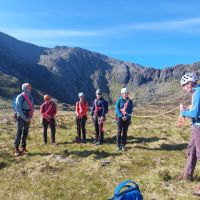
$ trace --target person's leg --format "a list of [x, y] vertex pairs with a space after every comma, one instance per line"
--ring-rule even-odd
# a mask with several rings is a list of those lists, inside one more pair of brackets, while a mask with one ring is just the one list
[[98, 142], [95, 144], [100, 145], [104, 142], [104, 135], [103, 128], [103, 124], [100, 120], [100, 118], [98, 118], [98, 123], [99, 131]]
[[101, 144], [104, 143], [104, 129], [103, 131], [104, 122], [101, 122], [100, 125], [100, 142]]
[[200, 127], [194, 126], [192, 129], [192, 131], [194, 135], [195, 140], [196, 154], [197, 160], [200, 160]]
[[196, 154], [195, 139], [194, 135], [192, 132], [192, 137], [189, 144], [187, 149], [188, 155], [187, 162], [185, 167], [184, 172], [182, 176], [183, 176], [183, 179], [192, 179], [193, 177], [193, 173], [196, 165], [197, 159]]
[[29, 130], [30, 124], [30, 122], [23, 121], [24, 126], [22, 138], [22, 150], [25, 151], [26, 151], [26, 142]]
[[116, 142], [117, 140], [117, 145], [118, 149], [121, 149], [121, 140], [122, 126], [123, 126], [122, 122], [122, 118], [118, 118], [117, 125], [117, 136], [116, 140], [117, 138]]
[[123, 129], [122, 142], [122, 146], [125, 151], [125, 147], [127, 140], [127, 133], [130, 122], [131, 121], [126, 120], [128, 121], [123, 121]]
[[81, 121], [77, 116], [76, 118], [77, 131], [77, 135], [76, 142], [80, 142], [81, 140], [81, 125], [80, 122], [81, 124], [80, 120]]
[[21, 118], [19, 116], [16, 122], [17, 130], [15, 139], [14, 143], [16, 156], [17, 155], [19, 155], [19, 147], [21, 139], [23, 128], [23, 122]]
[[84, 116], [81, 121], [81, 125], [82, 135], [83, 140], [81, 141], [84, 143], [86, 143], [86, 130], [85, 125], [87, 120], [87, 116]]
[[99, 129], [98, 118], [96, 115], [94, 119], [95, 133], [95, 139], [93, 143], [94, 143], [98, 142], [99, 134]]
[[50, 125], [51, 133], [51, 143], [54, 144], [56, 143], [55, 138], [56, 131], [56, 127], [55, 118], [54, 118], [50, 120], [50, 124], [48, 125]]
[[43, 123], [42, 121], [43, 127], [43, 143], [46, 144], [47, 142], [47, 134], [48, 122], [44, 117], [43, 119]]

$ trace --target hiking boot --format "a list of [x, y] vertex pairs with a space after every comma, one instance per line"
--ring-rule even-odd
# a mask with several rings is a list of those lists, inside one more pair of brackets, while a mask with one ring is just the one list
[[57, 143], [55, 142], [52, 143], [53, 146], [57, 146]]
[[121, 151], [122, 150], [121, 147], [117, 147], [116, 150], [117, 151]]
[[103, 144], [99, 141], [98, 141], [94, 144], [99, 145]]
[[178, 180], [182, 180], [193, 181], [193, 177], [190, 175], [183, 172], [178, 178]]
[[95, 140], [91, 143], [95, 144], [99, 141]]
[[75, 143], [81, 143], [81, 141], [77, 136], [75, 139]]
[[192, 194], [196, 196], [200, 196], [200, 185], [198, 185], [197, 188]]
[[122, 146], [121, 150], [123, 151], [127, 151], [128, 150], [124, 147], [126, 146]]
[[29, 152], [27, 150], [26, 148], [22, 148], [21, 154], [24, 155]]
[[15, 156], [19, 156], [20, 154], [20, 153], [19, 149], [16, 149], [14, 154]]
[[86, 140], [84, 138], [82, 141], [83, 144], [86, 144]]

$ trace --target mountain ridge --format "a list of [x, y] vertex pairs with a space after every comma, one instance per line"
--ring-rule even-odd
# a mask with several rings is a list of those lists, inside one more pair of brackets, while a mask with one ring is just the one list
[[[114, 102], [119, 95], [120, 89], [125, 86], [129, 88], [131, 98], [135, 99], [136, 103], [150, 103], [150, 102], [162, 100], [163, 93], [168, 93], [171, 97], [176, 96], [174, 93], [181, 94], [179, 83], [181, 76], [188, 71], [193, 71], [200, 75], [200, 62], [185, 65], [181, 64], [163, 69], [148, 68], [138, 64], [121, 61], [96, 52], [92, 52], [78, 47], [57, 46], [53, 48], [40, 47], [30, 43], [23, 42], [1, 32], [0, 33], [0, 73], [16, 78], [21, 83], [27, 81], [31, 83], [40, 96], [37, 100], [37, 102], [41, 102], [41, 94], [48, 93], [62, 102], [73, 104], [77, 99], [77, 94], [81, 91], [83, 91], [90, 102], [94, 99], [96, 89], [101, 88], [104, 94], [105, 98], [111, 102]], [[5, 98], [10, 98], [12, 93]], [[19, 89], [14, 91], [19, 91]]]

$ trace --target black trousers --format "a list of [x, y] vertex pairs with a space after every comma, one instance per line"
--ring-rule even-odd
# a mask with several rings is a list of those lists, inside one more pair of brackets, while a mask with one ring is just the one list
[[43, 123], [43, 142], [46, 143], [47, 143], [47, 132], [48, 126], [50, 127], [51, 131], [51, 143], [55, 143], [55, 139], [56, 127], [56, 123], [55, 118], [53, 118], [48, 121], [47, 119], [43, 118], [42, 125]]
[[76, 118], [77, 132], [78, 139], [80, 142], [81, 138], [81, 134], [82, 132], [82, 137], [83, 141], [86, 141], [86, 130], [85, 125], [87, 120], [87, 116], [82, 117], [81, 119], [77, 117]]
[[130, 119], [128, 119], [125, 121], [123, 121], [121, 117], [119, 119], [118, 117], [117, 126], [117, 146], [119, 147], [124, 146], [126, 145], [127, 137], [128, 128], [130, 124]]
[[24, 121], [21, 117], [18, 117], [16, 123], [17, 127], [17, 131], [14, 143], [16, 149], [18, 149], [20, 144], [20, 140], [21, 141], [23, 142], [21, 144], [22, 148], [26, 148], [26, 142], [29, 130], [30, 122], [28, 122]]
[[97, 142], [103, 143], [104, 139], [103, 124], [104, 123], [100, 123], [100, 118], [102, 117], [94, 116], [93, 117], [94, 121], [95, 131], [96, 135], [95, 140]]

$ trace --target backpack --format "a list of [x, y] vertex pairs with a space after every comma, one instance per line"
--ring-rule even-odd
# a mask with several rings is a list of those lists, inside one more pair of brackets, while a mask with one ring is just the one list
[[[126, 180], [122, 182], [116, 187], [116, 188], [114, 192], [114, 196], [110, 199], [107, 200], [143, 200], [143, 197], [139, 189], [139, 186], [134, 182], [130, 180]], [[121, 192], [120, 191], [125, 188], [127, 188]]]

